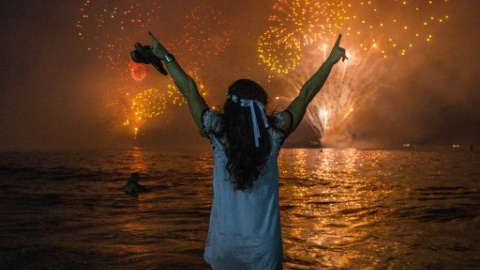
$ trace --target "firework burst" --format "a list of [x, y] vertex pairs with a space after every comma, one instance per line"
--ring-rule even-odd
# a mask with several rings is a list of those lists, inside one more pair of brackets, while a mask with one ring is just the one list
[[109, 1], [107, 0], [86, 0], [79, 9], [80, 17], [76, 22], [77, 36], [87, 50], [95, 54], [98, 59], [104, 61], [107, 66], [116, 69], [122, 69], [126, 68], [129, 58], [129, 52], [137, 38], [146, 34], [148, 28], [155, 22], [159, 20], [159, 12], [160, 7], [157, 1], [148, 0], [139, 2], [135, 2], [124, 0]]
[[[292, 90], [279, 98], [291, 101], [295, 97], [301, 87], [319, 67], [320, 63], [327, 58], [329, 50], [326, 46], [332, 44], [339, 33], [344, 34], [344, 45], [350, 53], [350, 61], [340, 63], [317, 97], [309, 105], [306, 118], [323, 143], [330, 146], [347, 145], [352, 136], [348, 131], [346, 123], [350, 116], [362, 105], [363, 101], [382, 87], [378, 68], [387, 63], [381, 59], [390, 56], [404, 56], [409, 51], [422, 44], [433, 41], [437, 27], [449, 19], [446, 6], [449, 0], [423, 0], [415, 1], [389, 0], [323, 1], [318, 3], [302, 0], [279, 0], [273, 7], [269, 30], [259, 38], [258, 51], [261, 62], [271, 70], [284, 75], [279, 78], [286, 81]], [[297, 48], [294, 60], [287, 60], [288, 54], [282, 53], [288, 48]]]
[[143, 118], [152, 118], [157, 117], [164, 112], [167, 102], [164, 94], [159, 90], [155, 88], [150, 88], [136, 95], [133, 99], [132, 105], [132, 109], [136, 116]]
[[286, 74], [297, 67], [299, 63], [300, 59], [300, 46], [295, 43], [285, 43], [278, 40], [278, 32], [283, 31], [280, 29], [271, 29], [266, 31], [263, 35], [259, 37], [258, 42], [258, 55], [261, 63], [265, 64], [271, 71], [274, 71], [282, 74]]
[[230, 38], [233, 32], [225, 30], [225, 25], [227, 25], [227, 21], [223, 13], [219, 10], [208, 5], [203, 4], [192, 8], [185, 17], [185, 23], [181, 37], [175, 39], [167, 44], [169, 48], [173, 49], [178, 56], [184, 59], [195, 59], [194, 63], [197, 68], [203, 66], [213, 58], [221, 54], [231, 43]]

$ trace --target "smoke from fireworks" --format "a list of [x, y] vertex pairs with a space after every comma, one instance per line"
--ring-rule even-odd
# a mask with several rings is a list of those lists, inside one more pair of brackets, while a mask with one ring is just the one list
[[282, 78], [291, 86], [292, 91], [285, 94], [288, 100], [294, 98], [303, 84], [319, 68], [320, 64], [327, 56], [327, 44], [332, 45], [337, 35], [343, 33], [347, 51], [354, 55], [348, 63], [338, 64], [337, 71], [327, 82], [319, 95], [309, 106], [306, 117], [324, 145], [336, 146], [348, 144], [354, 137], [343, 124], [350, 114], [354, 113], [363, 100], [376, 91], [380, 86], [377, 68], [386, 63], [378, 60], [390, 56], [403, 56], [417, 44], [432, 42], [434, 26], [442, 23], [449, 18], [445, 5], [449, 0], [440, 0], [402, 1], [398, 0], [342, 1], [329, 1], [317, 2], [301, 0], [279, 0], [273, 6], [269, 29], [258, 40], [258, 52], [260, 63], [266, 65], [269, 70], [283, 74]]

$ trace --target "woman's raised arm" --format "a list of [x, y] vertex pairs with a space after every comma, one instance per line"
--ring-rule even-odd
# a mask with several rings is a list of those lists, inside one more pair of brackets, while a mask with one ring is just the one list
[[[290, 117], [284, 117], [285, 121], [285, 129], [289, 131], [289, 134], [293, 132], [302, 120], [305, 114], [308, 105], [311, 101], [321, 89], [328, 77], [332, 68], [340, 59], [344, 60], [347, 59], [345, 49], [339, 46], [340, 45], [341, 35], [339, 35], [335, 44], [329, 56], [318, 70], [302, 87], [298, 95], [287, 108], [286, 111], [290, 112]], [[285, 116], [289, 114], [286, 112]]]
[[205, 110], [209, 108], [205, 101], [198, 91], [197, 86], [195, 82], [181, 67], [175, 59], [153, 35], [150, 31], [149, 34], [152, 40], [152, 51], [155, 55], [157, 57], [165, 62], [168, 71], [173, 79], [175, 84], [187, 101], [193, 118], [197, 127], [201, 130], [203, 129], [202, 122], [202, 114]]

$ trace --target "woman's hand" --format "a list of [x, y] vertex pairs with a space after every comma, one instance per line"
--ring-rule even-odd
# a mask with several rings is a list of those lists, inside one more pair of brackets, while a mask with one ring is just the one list
[[165, 48], [155, 37], [151, 32], [148, 32], [148, 33], [152, 40], [152, 46], [151, 48], [154, 55], [160, 59], [164, 59], [166, 54], [168, 54], [168, 52]]
[[343, 48], [339, 46], [342, 35], [340, 34], [337, 39], [335, 44], [328, 58], [327, 57], [327, 61], [333, 64], [336, 64], [341, 58], [342, 60], [342, 61], [348, 60], [348, 58], [346, 55], [346, 50]]

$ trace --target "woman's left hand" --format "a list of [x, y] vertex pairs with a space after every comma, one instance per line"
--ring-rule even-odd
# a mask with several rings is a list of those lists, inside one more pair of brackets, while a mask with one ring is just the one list
[[156, 38], [152, 33], [153, 32], [148, 32], [148, 33], [152, 40], [152, 51], [154, 55], [160, 59], [164, 59], [166, 54], [168, 54], [168, 52], [165, 48]]
[[340, 34], [337, 39], [335, 45], [334, 45], [330, 54], [328, 58], [327, 57], [327, 61], [329, 61], [333, 64], [336, 64], [341, 58], [342, 60], [343, 61], [348, 60], [348, 58], [346, 54], [346, 50], [344, 48], [340, 47], [340, 43], [342, 36], [341, 34]]

